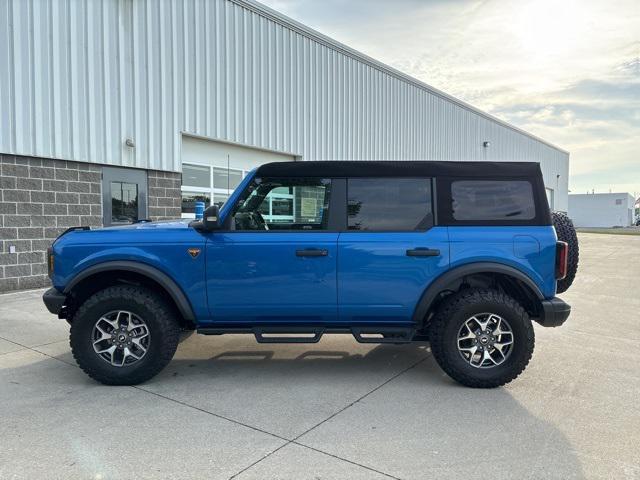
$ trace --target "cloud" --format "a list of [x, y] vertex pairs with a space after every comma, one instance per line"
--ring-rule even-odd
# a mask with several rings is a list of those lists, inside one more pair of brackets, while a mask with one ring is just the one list
[[493, 0], [428, 1], [424, 0], [326, 0], [263, 0], [268, 5], [350, 46], [566, 149], [571, 152], [571, 190], [581, 191], [593, 188], [600, 191], [619, 190], [640, 191], [640, 2], [633, 0], [518, 0], [508, 2]]

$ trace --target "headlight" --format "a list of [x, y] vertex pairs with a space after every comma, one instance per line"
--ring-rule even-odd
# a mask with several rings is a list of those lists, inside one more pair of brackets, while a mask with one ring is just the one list
[[53, 278], [54, 264], [54, 256], [52, 247], [47, 248], [47, 258], [48, 274], [49, 278]]

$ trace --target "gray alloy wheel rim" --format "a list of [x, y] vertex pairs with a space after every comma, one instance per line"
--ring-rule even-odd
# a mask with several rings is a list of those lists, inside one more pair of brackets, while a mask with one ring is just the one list
[[102, 359], [114, 367], [128, 367], [140, 361], [147, 353], [150, 343], [150, 334], [148, 326], [141, 317], [130, 311], [116, 310], [101, 316], [94, 325], [92, 333], [92, 342], [95, 353]]
[[460, 354], [467, 364], [473, 367], [482, 369], [493, 368], [505, 362], [512, 353], [514, 345], [514, 336], [510, 324], [502, 317], [493, 313], [481, 313], [468, 318], [459, 329], [457, 339], [457, 347]]

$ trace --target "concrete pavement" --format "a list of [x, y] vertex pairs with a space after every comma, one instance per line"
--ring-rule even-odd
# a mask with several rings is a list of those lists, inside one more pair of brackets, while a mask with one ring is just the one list
[[581, 234], [581, 265], [575, 285], [562, 297], [574, 307], [567, 325], [553, 330], [536, 326], [537, 343], [533, 359], [526, 371], [507, 387], [491, 390], [472, 390], [457, 385], [441, 372], [423, 342], [404, 346], [359, 344], [347, 336], [328, 336], [315, 345], [260, 345], [250, 336], [203, 337], [194, 335], [181, 345], [172, 363], [159, 376], [138, 387], [104, 387], [80, 372], [69, 353], [67, 324], [46, 312], [38, 291], [0, 295], [0, 478], [170, 478], [307, 479], [458, 478], [472, 476], [482, 478], [640, 478], [640, 350], [640, 297], [633, 292], [640, 274], [640, 237]]

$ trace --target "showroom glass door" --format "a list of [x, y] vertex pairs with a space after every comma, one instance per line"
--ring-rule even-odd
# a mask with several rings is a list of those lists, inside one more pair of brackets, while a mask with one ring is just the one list
[[110, 226], [128, 224], [147, 218], [147, 176], [145, 171], [133, 169], [104, 167], [102, 184], [103, 192], [103, 222], [105, 226]]

